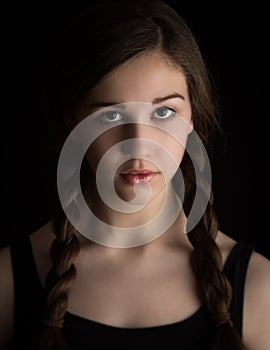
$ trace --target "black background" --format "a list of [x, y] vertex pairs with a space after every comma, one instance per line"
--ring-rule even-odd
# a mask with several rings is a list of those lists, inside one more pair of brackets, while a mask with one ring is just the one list
[[[195, 35], [214, 81], [219, 98], [223, 129], [226, 137], [226, 144], [217, 146], [214, 153], [213, 174], [213, 187], [215, 195], [215, 208], [219, 218], [221, 230], [234, 239], [243, 240], [253, 245], [257, 251], [270, 258], [270, 251], [268, 241], [268, 217], [261, 196], [265, 198], [268, 187], [264, 156], [259, 141], [269, 113], [266, 107], [266, 91], [264, 81], [265, 50], [267, 46], [264, 15], [266, 10], [258, 6], [239, 5], [235, 8], [234, 3], [216, 2], [212, 4], [204, 2], [200, 5], [194, 1], [167, 1], [183, 16]], [[7, 245], [17, 235], [30, 233], [45, 223], [50, 217], [51, 207], [50, 203], [52, 190], [55, 185], [55, 170], [51, 163], [48, 149], [50, 141], [47, 121], [42, 110], [40, 96], [40, 78], [47, 46], [50, 42], [50, 38], [63, 24], [71, 16], [87, 3], [72, 0], [69, 4], [43, 3], [11, 5], [2, 8], [3, 39], [1, 43], [2, 61], [2, 87], [5, 93], [3, 99], [1, 136], [2, 142], [2, 192], [3, 215], [0, 242], [1, 246]]]

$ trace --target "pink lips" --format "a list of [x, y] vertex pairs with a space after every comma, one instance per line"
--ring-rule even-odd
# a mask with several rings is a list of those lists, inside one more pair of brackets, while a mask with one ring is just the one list
[[123, 177], [125, 181], [132, 185], [141, 185], [146, 184], [151, 182], [152, 180], [156, 175], [156, 173], [147, 169], [134, 169], [122, 174]]

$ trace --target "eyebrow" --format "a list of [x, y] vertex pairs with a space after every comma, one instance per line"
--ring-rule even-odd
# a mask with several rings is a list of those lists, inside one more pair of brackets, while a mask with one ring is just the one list
[[185, 100], [184, 96], [179, 94], [180, 93], [175, 93], [162, 97], [155, 98], [152, 102], [154, 104], [155, 104], [168, 100], [168, 99], [179, 98], [183, 100]]
[[[153, 104], [157, 104], [161, 102], [163, 102], [170, 99], [179, 98], [183, 100], [185, 100], [184, 96], [178, 93], [172, 93], [172, 94], [162, 97], [158, 97], [153, 100], [152, 103]], [[117, 102], [98, 102], [91, 104], [89, 107], [89, 109], [101, 107], [106, 107], [118, 104], [120, 104], [119, 108], [120, 106], [121, 108], [121, 103]], [[125, 109], [125, 106], [122, 106], [123, 109]]]

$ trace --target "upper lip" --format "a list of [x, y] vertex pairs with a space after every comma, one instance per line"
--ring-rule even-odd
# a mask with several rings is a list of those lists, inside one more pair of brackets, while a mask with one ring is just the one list
[[131, 169], [127, 171], [122, 173], [123, 174], [135, 174], [133, 175], [140, 174], [144, 174], [155, 173], [157, 172], [147, 169]]

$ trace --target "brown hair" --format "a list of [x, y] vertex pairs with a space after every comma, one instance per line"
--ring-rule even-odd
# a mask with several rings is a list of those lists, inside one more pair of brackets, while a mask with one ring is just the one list
[[[60, 145], [68, 134], [63, 121], [67, 115], [72, 117], [72, 113], [82, 96], [113, 69], [129, 59], [148, 51], [156, 50], [163, 54], [185, 74], [191, 103], [194, 128], [206, 146], [210, 135], [218, 128], [215, 106], [208, 73], [197, 44], [191, 32], [179, 14], [162, 1], [140, 1], [101, 1], [87, 9], [64, 30], [56, 42], [53, 63], [50, 67], [46, 88], [46, 103], [50, 117], [55, 117], [60, 126], [58, 130], [65, 130]], [[218, 222], [213, 209], [213, 198], [212, 193], [205, 212], [197, 225], [189, 232], [188, 237], [193, 246], [192, 265], [198, 284], [198, 290], [201, 301], [208, 309], [217, 325], [215, 338], [213, 342], [213, 350], [236, 349], [245, 349], [240, 337], [231, 325], [228, 311], [232, 295], [231, 286], [223, 272], [221, 254], [215, 242], [218, 229]], [[68, 291], [76, 275], [74, 262], [79, 252], [79, 245], [74, 228], [69, 222], [59, 204], [54, 220], [55, 239], [51, 248], [51, 254], [53, 265], [46, 278], [47, 299], [44, 312], [44, 331], [40, 339], [43, 348], [63, 349], [68, 347], [61, 335], [61, 328], [68, 301]], [[187, 216], [190, 212], [197, 187], [203, 193], [207, 185], [201, 172], [201, 179], [196, 179], [195, 166], [186, 152], [180, 167], [185, 181], [185, 190], [184, 209]], [[75, 188], [72, 197], [67, 199], [67, 207], [76, 212], [75, 198], [77, 190]], [[70, 169], [67, 180], [74, 176], [74, 169]]]

